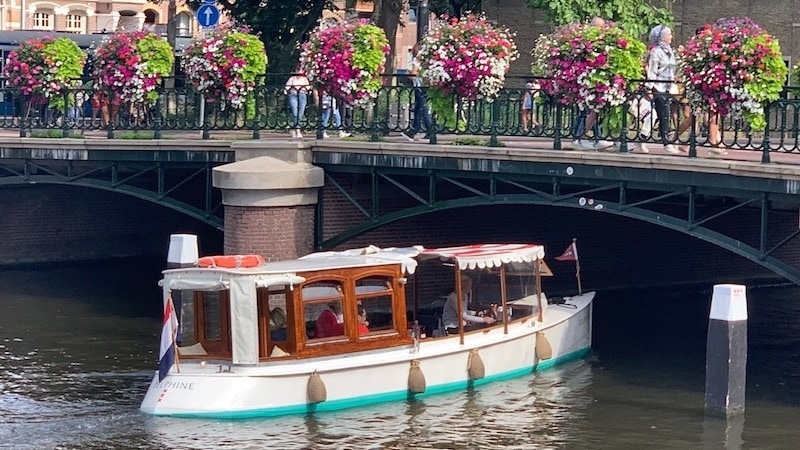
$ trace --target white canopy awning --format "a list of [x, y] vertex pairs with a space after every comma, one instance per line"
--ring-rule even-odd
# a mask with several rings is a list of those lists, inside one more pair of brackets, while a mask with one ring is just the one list
[[544, 246], [536, 244], [477, 244], [473, 245], [432, 249], [424, 249], [419, 256], [424, 259], [435, 258], [447, 259], [456, 261], [461, 270], [469, 269], [498, 267], [504, 264], [527, 262], [544, 259]]
[[418, 264], [415, 259], [423, 249], [423, 246], [380, 248], [373, 245], [366, 247], [341, 251], [332, 251], [311, 253], [298, 259], [309, 259], [330, 258], [360, 256], [368, 257], [371, 259], [379, 259], [393, 261], [400, 263], [404, 273], [413, 274]]
[[[169, 290], [217, 291], [230, 289], [230, 284], [231, 274], [217, 271], [216, 275], [209, 276], [208, 272], [199, 271], [195, 270], [177, 274], [166, 275], [165, 278], [159, 281], [159, 286], [163, 287]], [[275, 286], [289, 285], [292, 286], [304, 282], [305, 278], [292, 273], [277, 274], [246, 275], [236, 274], [243, 278], [250, 278], [257, 288]]]

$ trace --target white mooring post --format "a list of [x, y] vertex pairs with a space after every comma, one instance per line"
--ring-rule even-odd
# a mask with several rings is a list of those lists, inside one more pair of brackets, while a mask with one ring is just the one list
[[744, 411], [747, 352], [747, 303], [745, 286], [729, 284], [714, 285], [712, 301], [709, 317], [707, 344], [705, 402], [705, 413], [712, 416], [727, 417]]
[[197, 240], [197, 236], [189, 234], [172, 234], [170, 238], [167, 260], [167, 268], [174, 268], [192, 267], [196, 264], [199, 258]]

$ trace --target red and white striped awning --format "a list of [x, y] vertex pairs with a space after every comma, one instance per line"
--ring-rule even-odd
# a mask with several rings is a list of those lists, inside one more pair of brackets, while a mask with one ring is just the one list
[[420, 258], [438, 258], [455, 260], [461, 270], [469, 269], [498, 267], [504, 264], [528, 262], [544, 258], [544, 246], [536, 244], [476, 244], [472, 245], [422, 250]]

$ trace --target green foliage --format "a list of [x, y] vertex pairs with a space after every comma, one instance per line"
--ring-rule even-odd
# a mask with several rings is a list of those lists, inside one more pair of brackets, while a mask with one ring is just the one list
[[[768, 49], [764, 58], [755, 67], [751, 67], [752, 77], [743, 84], [743, 88], [755, 99], [763, 103], [776, 100], [780, 97], [788, 73], [788, 69], [781, 56], [779, 41], [766, 33], [747, 40], [743, 46], [744, 52], [753, 52], [758, 48], [764, 48]], [[767, 126], [763, 113], [755, 114], [745, 108], [742, 115], [749, 122], [752, 128], [760, 130]]]
[[[142, 59], [146, 64], [143, 69], [144, 75], [156, 75], [159, 77], [169, 76], [174, 65], [175, 60], [174, 56], [174, 52], [169, 43], [153, 34], [147, 34], [136, 42], [136, 48]], [[158, 90], [152, 90], [145, 93], [147, 102], [151, 104], [158, 99]]]
[[53, 61], [58, 67], [58, 78], [63, 81], [79, 79], [83, 74], [83, 67], [86, 59], [86, 55], [77, 45], [73, 40], [66, 38], [59, 38], [54, 40], [42, 49], [46, 61]]
[[254, 82], [257, 78], [266, 72], [267, 64], [267, 58], [264, 43], [260, 41], [258, 37], [252, 34], [236, 31], [226, 35], [225, 42], [234, 48], [234, 57], [242, 58], [246, 63], [240, 74], [242, 80], [249, 82]]
[[377, 71], [384, 65], [386, 57], [383, 49], [387, 47], [389, 44], [385, 34], [381, 29], [373, 25], [365, 25], [355, 28], [355, 37], [353, 44], [356, 51], [353, 55], [353, 67], [373, 72]]
[[443, 89], [439, 87], [429, 87], [427, 92], [430, 108], [435, 113], [437, 125], [449, 129], [456, 129], [463, 132], [466, 128], [466, 123], [458, 118], [456, 111], [456, 97], [455, 93], [445, 93]]
[[672, 24], [674, 19], [671, 9], [671, 5], [674, 0], [664, 0], [665, 7], [654, 6], [649, 0], [528, 0], [528, 7], [535, 9], [541, 9], [545, 11], [546, 21], [554, 25], [565, 25], [577, 22], [586, 22], [595, 17], [599, 17], [613, 21], [629, 34], [639, 37], [646, 36], [651, 28], [660, 24]]
[[[334, 8], [333, 0], [219, 0], [217, 2], [233, 21], [239, 24], [247, 24], [253, 34], [256, 34], [265, 45], [271, 63], [270, 68], [271, 73], [291, 73], [295, 71], [299, 57], [301, 44], [307, 40], [308, 35], [321, 19], [324, 10]], [[189, 0], [189, 4], [196, 8], [201, 4], [201, 0]]]
[[[489, 146], [489, 140], [481, 138], [473, 137], [457, 137], [452, 143], [452, 145], [459, 146], [480, 146], [484, 147]], [[500, 148], [506, 145], [503, 143], [499, 143]]]

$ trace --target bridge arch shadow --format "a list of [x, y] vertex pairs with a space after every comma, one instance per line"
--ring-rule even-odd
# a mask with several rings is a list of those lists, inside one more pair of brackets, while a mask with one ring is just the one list
[[[698, 239], [742, 257], [800, 286], [800, 271], [772, 254], [774, 250], [799, 234], [794, 233], [770, 250], [759, 248], [704, 225], [712, 219], [753, 203], [748, 201], [725, 207], [723, 211], [715, 211], [703, 220], [695, 220], [690, 213], [686, 219], [659, 211], [607, 199], [596, 199], [581, 195], [556, 196], [547, 200], [540, 195], [518, 194], [493, 197], [479, 195], [414, 206], [368, 217], [365, 221], [319, 243], [318, 247], [323, 249], [332, 248], [370, 231], [401, 220], [453, 209], [482, 206], [515, 205], [527, 205], [568, 208], [618, 216], [640, 221], [678, 232], [686, 236]], [[762, 203], [762, 213], [768, 202], [764, 199]], [[318, 207], [318, 217], [324, 214]], [[359, 208], [363, 214], [366, 210]], [[665, 195], [659, 198], [669, 197]]]
[[27, 161], [22, 166], [0, 165], [0, 188], [10, 186], [49, 185], [62, 185], [97, 189], [129, 196], [159, 205], [198, 220], [220, 231], [224, 229], [223, 211], [220, 193], [212, 187], [212, 165], [208, 164], [190, 167], [170, 167], [160, 164], [151, 164], [135, 168], [129, 167], [122, 169], [116, 164], [96, 165], [76, 170], [74, 165], [48, 166]]

